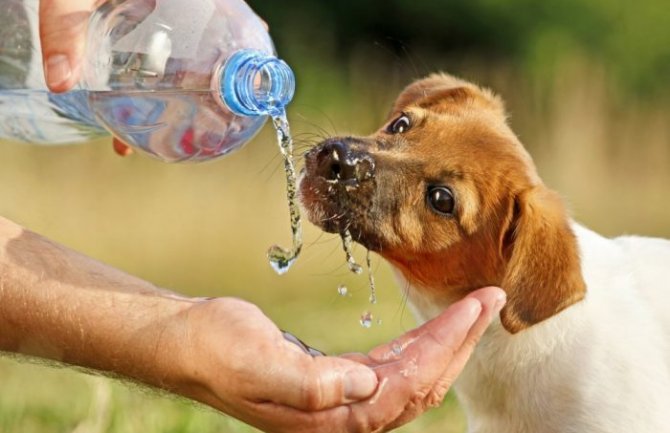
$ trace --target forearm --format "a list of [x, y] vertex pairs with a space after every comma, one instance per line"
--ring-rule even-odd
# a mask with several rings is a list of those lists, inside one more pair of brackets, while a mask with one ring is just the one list
[[169, 389], [178, 388], [181, 374], [177, 348], [180, 338], [182, 320], [176, 320], [193, 302], [79, 254], [20, 227], [4, 218], [0, 218], [0, 350], [45, 358], [125, 376], [155, 386]]

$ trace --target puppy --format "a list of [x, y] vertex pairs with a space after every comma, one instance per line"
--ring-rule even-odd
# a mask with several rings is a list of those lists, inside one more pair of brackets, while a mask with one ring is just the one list
[[543, 184], [528, 153], [508, 126], [502, 101], [489, 91], [448, 75], [437, 74], [411, 84], [398, 96], [387, 123], [369, 137], [331, 137], [308, 152], [299, 194], [311, 222], [331, 233], [349, 230], [356, 241], [385, 258], [396, 272], [420, 321], [430, 319], [474, 289], [489, 285], [502, 286], [509, 301], [484, 336], [454, 387], [467, 415], [470, 433], [657, 433], [670, 431], [670, 241], [630, 236], [607, 240], [570, 219], [559, 196]]

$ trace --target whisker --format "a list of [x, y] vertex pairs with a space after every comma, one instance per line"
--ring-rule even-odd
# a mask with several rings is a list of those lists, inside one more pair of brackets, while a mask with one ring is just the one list
[[[342, 211], [341, 213], [333, 215], [329, 217], [321, 219], [320, 221], [322, 222], [326, 222], [334, 220], [342, 217], [346, 215], [346, 211]], [[346, 231], [348, 230], [351, 223], [343, 230]]]
[[307, 120], [304, 115], [300, 114], [296, 115], [301, 118], [305, 123], [309, 124], [322, 132], [326, 137], [329, 136], [337, 135], [337, 129], [331, 117], [326, 114], [323, 110], [316, 106], [308, 105], [302, 105], [302, 107], [312, 110], [316, 112], [325, 118], [328, 122], [333, 132], [331, 133], [324, 128], [320, 126], [313, 122]]

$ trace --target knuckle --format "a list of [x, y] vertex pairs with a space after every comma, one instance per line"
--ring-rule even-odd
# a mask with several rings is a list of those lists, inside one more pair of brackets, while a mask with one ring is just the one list
[[362, 421], [356, 421], [358, 422], [354, 423], [351, 429], [351, 433], [369, 433], [375, 431], [370, 423]]
[[411, 398], [405, 408], [406, 411], [410, 410], [415, 412], [417, 408], [419, 408], [423, 407], [424, 403], [428, 397], [430, 393], [417, 393]]
[[462, 346], [461, 351], [465, 351], [467, 353], [471, 353], [475, 348], [479, 342], [480, 341], [480, 337], [479, 335], [475, 335], [466, 339]]
[[376, 421], [368, 416], [368, 412], [364, 411], [352, 411], [347, 427], [347, 433], [370, 433], [376, 431], [381, 427], [379, 421]]
[[441, 405], [448, 390], [448, 388], [441, 385], [437, 385], [434, 389], [430, 391], [424, 400], [425, 406], [433, 408], [438, 407]]

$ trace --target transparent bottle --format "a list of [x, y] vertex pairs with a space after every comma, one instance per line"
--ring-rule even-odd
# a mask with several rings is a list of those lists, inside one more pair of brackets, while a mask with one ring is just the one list
[[166, 161], [200, 161], [216, 158], [240, 147], [254, 136], [269, 116], [280, 116], [293, 96], [296, 83], [291, 69], [275, 56], [273, 44], [263, 22], [243, 0], [113, 0], [103, 3], [90, 17], [80, 84], [70, 92], [57, 94], [48, 92], [43, 74], [38, 33], [38, 0], [0, 0], [3, 11], [0, 15], [0, 137], [47, 144], [81, 142], [109, 132], [128, 144]]

